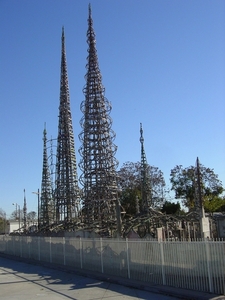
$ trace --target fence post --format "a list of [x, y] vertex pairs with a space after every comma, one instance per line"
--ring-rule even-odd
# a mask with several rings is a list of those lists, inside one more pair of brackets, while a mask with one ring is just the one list
[[38, 258], [40, 262], [40, 235], [38, 238]]
[[28, 257], [29, 259], [29, 236], [26, 236], [26, 254]]
[[14, 257], [15, 255], [15, 236], [12, 237], [13, 241], [13, 245]]
[[102, 251], [103, 253], [102, 242], [102, 238], [100, 238], [100, 248], [101, 262], [101, 267], [102, 273], [104, 273], [103, 264], [103, 258], [102, 253], [103, 255]]
[[50, 259], [50, 263], [52, 263], [52, 256], [51, 243], [51, 237], [49, 237], [49, 251]]
[[212, 293], [213, 292], [212, 279], [210, 267], [210, 263], [211, 259], [210, 254], [209, 243], [206, 239], [205, 242], [206, 250], [207, 266], [208, 277], [209, 287], [209, 291]]
[[159, 241], [160, 247], [161, 259], [162, 275], [163, 285], [166, 285], [165, 270], [164, 254], [163, 243], [162, 241]]
[[65, 250], [65, 237], [63, 237], [63, 262], [64, 266], [66, 263]]
[[3, 236], [2, 243], [2, 251], [3, 253], [7, 253], [8, 251], [8, 245], [6, 236]]
[[8, 245], [6, 236], [3, 236], [2, 243], [2, 251], [3, 253], [7, 253], [8, 251]]
[[19, 246], [20, 250], [19, 248], [20, 251], [19, 256], [22, 257], [22, 253], [21, 242], [21, 236], [19, 236]]
[[28, 237], [29, 241], [28, 246], [29, 260], [31, 257], [31, 253], [30, 249], [31, 243], [30, 237]]
[[129, 251], [128, 238], [126, 238], [126, 245], [127, 259], [127, 265], [128, 277], [130, 280], [130, 271], [129, 256]]
[[80, 258], [81, 270], [83, 268], [82, 257], [82, 241], [80, 236]]

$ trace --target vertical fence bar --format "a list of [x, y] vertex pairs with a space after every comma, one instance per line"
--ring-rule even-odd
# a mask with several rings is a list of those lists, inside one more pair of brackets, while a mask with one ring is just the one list
[[207, 265], [208, 279], [209, 285], [209, 289], [211, 293], [213, 292], [212, 279], [210, 265], [211, 259], [210, 254], [209, 243], [206, 239], [205, 241], [206, 251]]
[[6, 236], [2, 236], [3, 237], [0, 237], [1, 242], [0, 243], [1, 248], [0, 246], [0, 252], [5, 253], [7, 251]]
[[82, 257], [82, 241], [80, 236], [80, 262], [81, 270], [83, 268]]
[[38, 258], [40, 262], [40, 235], [38, 238]]
[[225, 273], [223, 273], [223, 282], [222, 280], [223, 284], [223, 295], [225, 295]]
[[0, 237], [1, 242], [0, 243], [1, 248], [0, 246], [0, 252], [5, 253], [7, 253], [7, 247], [6, 240], [6, 236], [2, 236], [2, 238]]
[[31, 257], [31, 253], [30, 248], [31, 244], [30, 239], [29, 237], [28, 249], [29, 255], [29, 260]]
[[19, 236], [19, 240], [20, 250], [20, 257], [22, 257], [22, 240], [21, 242], [22, 238], [23, 237]]
[[3, 236], [3, 238], [2, 243], [3, 241], [2, 247], [3, 251], [1, 252], [6, 253], [8, 253], [8, 240], [6, 236]]
[[[212, 262], [210, 266], [211, 266], [211, 272], [213, 280], [213, 292], [216, 293], [224, 293], [224, 291], [222, 288], [222, 284], [224, 281], [223, 276], [224, 278], [224, 271], [222, 271], [223, 273], [221, 274], [221, 270], [223, 270], [225, 269], [225, 265], [223, 263], [224, 260], [221, 255], [222, 253], [218, 250], [220, 250], [220, 242], [216, 243], [212, 242], [210, 245], [211, 263]], [[215, 263], [215, 259], [216, 257], [216, 261]]]
[[52, 247], [51, 240], [51, 236], [49, 239], [49, 253], [50, 259], [50, 263], [52, 263], [52, 252], [51, 245]]
[[3, 236], [1, 240], [1, 252], [6, 253], [7, 253], [8, 247], [7, 240], [6, 236]]
[[127, 265], [128, 277], [130, 280], [130, 271], [129, 256], [129, 249], [128, 240], [126, 237], [126, 245], [127, 259]]
[[63, 237], [63, 262], [64, 266], [66, 263], [65, 250], [65, 237]]
[[[9, 244], [10, 246], [12, 242], [12, 238], [8, 236], [6, 239], [7, 247], [7, 252], [5, 253], [9, 253], [10, 250], [8, 249], [10, 249]], [[10, 244], [9, 242], [10, 239]]]
[[166, 285], [165, 270], [164, 254], [163, 243], [162, 241], [159, 241], [160, 247], [161, 259], [161, 263], [162, 275], [163, 285]]
[[100, 238], [100, 248], [101, 262], [101, 269], [102, 273], [104, 273], [103, 262], [103, 253], [102, 242], [102, 238]]
[[14, 257], [15, 255], [15, 236], [12, 237], [13, 241], [13, 245]]
[[29, 241], [29, 236], [26, 236], [26, 254], [28, 257], [29, 259], [29, 246], [28, 239]]
[[[198, 290], [204, 292], [216, 293], [221, 294], [225, 293], [224, 288], [224, 276], [223, 251], [225, 243], [221, 241], [213, 241], [203, 240], [199, 241], [173, 243], [160, 241], [153, 244], [157, 246], [157, 266], [159, 266], [159, 274], [157, 268], [157, 280], [162, 280], [163, 285], [167, 284], [172, 286], [183, 287], [192, 290]], [[3, 252], [17, 256], [33, 258], [41, 261], [45, 254], [44, 250], [42, 249], [45, 239], [41, 237], [8, 236], [1, 239]], [[126, 269], [128, 279], [132, 278], [136, 276], [136, 268], [132, 269], [131, 259], [135, 263], [135, 267], [140, 271], [141, 280], [146, 280], [143, 265], [145, 259], [147, 258], [148, 263], [154, 271], [156, 263], [151, 255], [143, 256], [138, 257], [139, 247], [133, 242], [126, 238], [126, 251], [123, 247], [124, 253], [124, 270]], [[93, 259], [96, 262], [95, 266], [99, 269], [101, 263], [101, 273], [108, 273], [107, 265], [108, 261], [105, 261], [104, 250], [104, 241], [100, 237], [100, 257], [98, 256], [98, 263], [94, 256]], [[86, 263], [85, 250], [86, 244], [83, 245], [82, 237], [76, 242], [80, 244], [80, 268], [86, 267]], [[53, 244], [54, 240], [49, 237], [49, 258], [51, 264], [55, 254], [54, 249], [59, 249]], [[67, 258], [65, 253], [68, 249], [66, 243], [66, 238], [63, 237], [63, 264], [66, 265]], [[144, 242], [140, 241], [140, 250], [145, 251]], [[172, 278], [166, 276], [173, 271], [173, 266], [175, 270]], [[185, 247], [188, 256], [182, 257]], [[55, 238], [57, 243], [62, 241], [62, 238]], [[118, 270], [115, 265], [113, 272]], [[119, 246], [118, 256], [121, 250]], [[175, 255], [176, 259], [170, 258]], [[62, 257], [62, 251], [59, 256]], [[86, 239], [85, 243], [89, 243]], [[151, 250], [150, 254], [154, 253]], [[88, 263], [86, 268], [89, 268]], [[68, 240], [68, 244], [71, 242]]]

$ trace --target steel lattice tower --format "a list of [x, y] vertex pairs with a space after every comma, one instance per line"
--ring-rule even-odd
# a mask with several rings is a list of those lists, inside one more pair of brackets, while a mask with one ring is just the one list
[[198, 156], [196, 160], [195, 173], [195, 178], [194, 176], [195, 184], [195, 208], [196, 210], [202, 218], [204, 215], [203, 196], [203, 192], [202, 185], [203, 187], [202, 181], [201, 168]]
[[49, 168], [48, 162], [47, 145], [47, 133], [46, 128], [44, 128], [43, 135], [43, 166], [42, 173], [41, 194], [40, 201], [39, 220], [39, 224], [41, 227], [44, 226], [48, 226], [52, 220], [53, 211], [52, 192], [52, 187]]
[[[116, 220], [117, 196], [117, 181], [116, 170], [118, 163], [114, 156], [117, 149], [113, 142], [115, 138], [115, 133], [111, 130], [112, 120], [109, 115], [112, 107], [104, 95], [105, 90], [102, 84], [102, 78], [99, 67], [96, 46], [95, 33], [93, 27], [93, 22], [91, 14], [91, 7], [89, 4], [89, 11], [87, 36], [88, 50], [87, 64], [86, 66], [87, 72], [85, 77], [86, 84], [83, 90], [86, 99], [81, 104], [81, 109], [83, 116], [80, 122], [82, 130], [79, 136], [82, 145], [79, 150], [79, 152], [82, 158], [79, 164], [82, 174], [79, 180], [83, 186], [84, 196], [83, 203], [84, 221], [88, 223], [95, 221], [99, 221], [102, 228], [104, 225]], [[117, 220], [120, 218], [119, 213], [117, 213]]]
[[56, 165], [55, 199], [56, 207], [56, 221], [72, 222], [77, 217], [78, 213], [79, 190], [78, 183], [77, 169], [75, 151], [74, 139], [70, 106], [70, 101], [68, 81], [66, 57], [65, 44], [64, 27], [62, 30], [62, 41], [61, 64], [60, 96], [59, 116], [57, 144]]
[[24, 199], [23, 214], [23, 223], [24, 231], [28, 230], [27, 229], [27, 208], [26, 199], [25, 188], [24, 190]]
[[151, 192], [150, 183], [149, 172], [149, 168], [144, 148], [144, 141], [143, 134], [142, 123], [140, 123], [140, 133], [141, 153], [141, 186], [142, 198], [142, 202], [141, 209], [143, 213], [148, 213], [151, 206], [151, 202], [150, 198]]

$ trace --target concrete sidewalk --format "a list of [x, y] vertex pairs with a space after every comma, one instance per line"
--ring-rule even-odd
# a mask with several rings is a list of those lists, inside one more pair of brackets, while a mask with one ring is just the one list
[[15, 299], [20, 300], [41, 299], [65, 299], [90, 300], [99, 299], [122, 300], [135, 299], [170, 300], [174, 299], [209, 300], [225, 300], [225, 296], [218, 296], [210, 294], [204, 294], [192, 291], [161, 286], [149, 286], [123, 279], [105, 277], [92, 273], [82, 274], [63, 268], [60, 266], [39, 264], [35, 261], [28, 263], [24, 260], [17, 257], [6, 257], [0, 256], [0, 299], [8, 300]]

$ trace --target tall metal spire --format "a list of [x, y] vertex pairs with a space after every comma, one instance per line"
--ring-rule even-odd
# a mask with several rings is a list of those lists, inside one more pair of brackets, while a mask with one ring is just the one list
[[40, 199], [39, 220], [39, 225], [40, 227], [44, 226], [48, 226], [53, 220], [52, 219], [54, 206], [53, 208], [52, 189], [50, 174], [48, 162], [47, 145], [47, 133], [46, 128], [45, 126], [43, 133], [43, 165], [42, 174], [41, 195]]
[[71, 112], [70, 107], [70, 101], [68, 81], [66, 57], [65, 44], [64, 27], [62, 30], [62, 41], [61, 64], [60, 96], [59, 115], [58, 131], [57, 146], [56, 169], [55, 197], [56, 209], [56, 221], [72, 222], [77, 217], [78, 211], [79, 192], [77, 170], [75, 151]]
[[24, 199], [23, 214], [23, 223], [24, 231], [28, 230], [27, 229], [27, 208], [26, 201], [25, 188], [24, 190]]
[[144, 213], [148, 213], [151, 205], [150, 196], [151, 191], [150, 186], [149, 169], [148, 165], [144, 148], [144, 139], [143, 134], [142, 123], [140, 123], [140, 133], [141, 153], [141, 182], [142, 202], [142, 212]]
[[91, 14], [91, 7], [89, 4], [88, 28], [87, 32], [88, 54], [86, 67], [87, 71], [85, 78], [86, 84], [83, 90], [86, 99], [81, 104], [81, 111], [84, 114], [80, 122], [82, 128], [82, 132], [79, 136], [82, 145], [79, 150], [82, 158], [79, 165], [81, 169], [82, 173], [80, 180], [83, 186], [84, 193], [83, 198], [84, 211], [85, 222], [90, 223], [93, 221], [99, 221], [102, 227], [108, 222], [116, 219], [117, 189], [117, 181], [116, 170], [118, 163], [114, 156], [117, 149], [113, 142], [116, 134], [111, 130], [112, 120], [109, 115], [111, 111], [111, 105], [104, 95], [105, 90], [102, 84], [102, 78], [99, 67], [96, 46], [95, 33], [93, 27], [93, 22]]
[[205, 217], [203, 202], [203, 198], [202, 181], [201, 171], [200, 164], [198, 156], [196, 160], [195, 171], [195, 208], [201, 217]]

